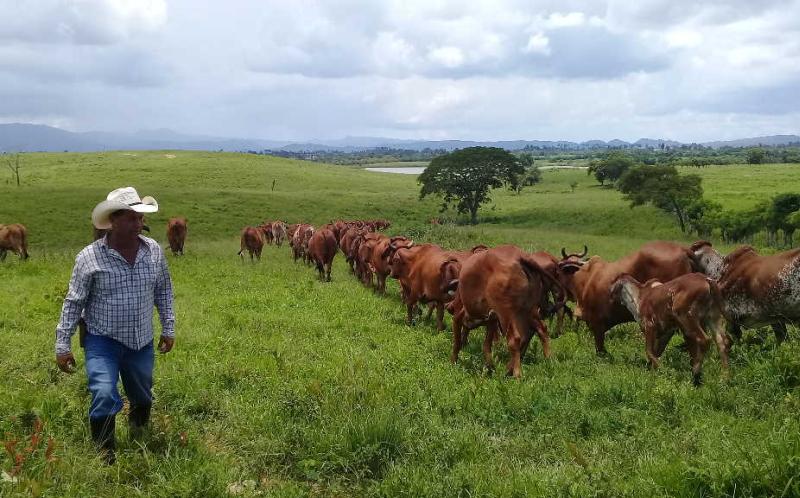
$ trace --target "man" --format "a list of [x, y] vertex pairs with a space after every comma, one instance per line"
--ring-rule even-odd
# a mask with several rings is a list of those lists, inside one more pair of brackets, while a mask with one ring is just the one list
[[75, 362], [71, 349], [71, 338], [79, 322], [85, 322], [86, 332], [80, 343], [84, 347], [88, 385], [92, 398], [89, 414], [92, 437], [109, 465], [115, 461], [115, 417], [124, 405], [116, 388], [120, 376], [130, 405], [129, 424], [133, 433], [141, 432], [149, 420], [151, 406], [154, 356], [153, 347], [153, 305], [158, 308], [162, 329], [158, 347], [161, 353], [168, 353], [174, 345], [174, 320], [172, 286], [165, 256], [157, 242], [141, 235], [144, 214], [158, 211], [158, 203], [150, 196], [141, 199], [133, 187], [124, 187], [113, 191], [93, 209], [92, 220], [96, 228], [110, 230], [106, 235], [83, 249], [77, 256], [56, 333], [56, 362], [63, 372], [74, 373]]

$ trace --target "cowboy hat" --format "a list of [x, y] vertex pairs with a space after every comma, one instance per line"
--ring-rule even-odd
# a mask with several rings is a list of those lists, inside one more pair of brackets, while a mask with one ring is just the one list
[[141, 213], [153, 213], [158, 211], [158, 203], [153, 197], [147, 196], [140, 198], [134, 187], [123, 187], [114, 190], [108, 194], [107, 199], [99, 203], [94, 209], [92, 213], [92, 221], [94, 226], [99, 229], [111, 229], [110, 215], [114, 212], [120, 210], [132, 210]]

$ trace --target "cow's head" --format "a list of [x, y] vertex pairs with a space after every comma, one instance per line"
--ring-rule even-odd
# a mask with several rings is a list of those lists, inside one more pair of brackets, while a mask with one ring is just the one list
[[412, 251], [408, 248], [401, 248], [395, 251], [390, 260], [390, 277], [397, 279], [408, 275], [409, 257]]
[[402, 236], [396, 236], [391, 238], [388, 245], [382, 254], [382, 258], [391, 258], [392, 254], [403, 247], [407, 249], [413, 247], [414, 241]]
[[710, 276], [717, 280], [721, 275], [724, 260], [720, 253], [713, 248], [711, 243], [704, 240], [693, 243], [689, 248], [692, 265], [694, 269]]

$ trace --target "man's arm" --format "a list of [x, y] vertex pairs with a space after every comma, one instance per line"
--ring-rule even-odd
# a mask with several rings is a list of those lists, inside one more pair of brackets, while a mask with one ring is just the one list
[[[162, 250], [156, 284], [154, 290], [154, 302], [159, 314], [159, 318], [162, 326], [161, 338], [159, 342], [159, 349], [163, 352], [168, 352], [171, 348], [174, 342], [175, 333], [174, 326], [175, 318], [173, 304], [174, 300], [171, 279], [168, 268], [166, 258]], [[157, 250], [161, 251], [160, 246]]]
[[70, 280], [67, 294], [64, 300], [59, 323], [56, 328], [55, 354], [67, 362], [67, 354], [71, 359], [71, 338], [74, 333], [77, 324], [85, 305], [86, 300], [91, 289], [92, 277], [80, 253], [76, 260]]

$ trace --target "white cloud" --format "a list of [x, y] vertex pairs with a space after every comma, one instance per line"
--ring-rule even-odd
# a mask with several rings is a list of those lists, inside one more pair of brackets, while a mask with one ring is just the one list
[[478, 0], [466, 3], [453, 0], [321, 1], [185, 0], [81, 0], [0, 1], [0, 118], [63, 124], [80, 130], [170, 127], [187, 132], [249, 137], [304, 138], [344, 135], [384, 135], [417, 138], [637, 139], [641, 136], [701, 140], [783, 132], [797, 133], [800, 55], [800, 0], [729, 1], [649, 0]]
[[465, 57], [462, 51], [458, 47], [448, 46], [434, 48], [428, 52], [428, 59], [449, 69], [461, 67], [465, 61]]
[[537, 53], [545, 55], [550, 55], [549, 38], [540, 32], [534, 34], [530, 36], [524, 50], [525, 53]]

